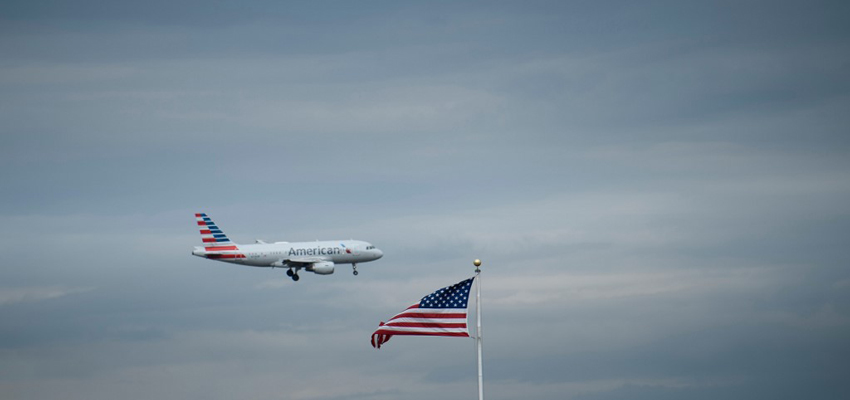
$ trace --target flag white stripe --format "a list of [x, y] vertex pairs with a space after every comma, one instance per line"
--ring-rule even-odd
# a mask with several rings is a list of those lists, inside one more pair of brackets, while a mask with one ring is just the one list
[[390, 332], [394, 331], [401, 332], [447, 332], [468, 333], [466, 328], [432, 328], [410, 327], [402, 327], [387, 325], [379, 327], [379, 331]]
[[465, 313], [467, 310], [467, 308], [410, 308], [398, 314], [409, 313], [430, 313], [428, 314], [442, 313], [446, 314], [451, 313]]
[[451, 308], [447, 309], [439, 308], [411, 308], [406, 310], [395, 315], [393, 318], [406, 314], [466, 314], [468, 309], [464, 308]]
[[396, 323], [406, 323], [410, 322], [415, 323], [466, 323], [467, 320], [464, 318], [395, 318], [397, 319], [392, 319], [385, 324], [390, 325]]

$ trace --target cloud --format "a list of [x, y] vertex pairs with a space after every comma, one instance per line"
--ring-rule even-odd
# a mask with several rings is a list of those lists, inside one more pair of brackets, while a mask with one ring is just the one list
[[25, 302], [35, 302], [59, 298], [70, 295], [88, 292], [94, 290], [94, 288], [78, 287], [50, 286], [46, 287], [0, 288], [0, 306], [5, 306]]

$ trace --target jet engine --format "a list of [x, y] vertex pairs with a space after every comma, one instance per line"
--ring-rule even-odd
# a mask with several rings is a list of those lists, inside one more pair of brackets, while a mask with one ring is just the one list
[[314, 263], [309, 267], [306, 268], [307, 271], [310, 271], [320, 275], [328, 275], [334, 272], [334, 262], [326, 261], [328, 262], [320, 262]]

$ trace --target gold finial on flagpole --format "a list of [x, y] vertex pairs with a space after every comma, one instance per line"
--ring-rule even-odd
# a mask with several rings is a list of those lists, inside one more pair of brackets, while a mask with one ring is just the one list
[[481, 260], [479, 259], [475, 259], [473, 263], [474, 264], [476, 268], [475, 272], [477, 273], [481, 271], [480, 270]]

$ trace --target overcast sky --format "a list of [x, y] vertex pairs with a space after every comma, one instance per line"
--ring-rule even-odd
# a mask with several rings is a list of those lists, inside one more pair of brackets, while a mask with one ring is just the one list
[[[834, 399], [850, 397], [850, 31], [847, 2], [781, 1], [374, 2], [168, 1], [3, 1], [0, 14], [0, 399], [392, 399], [475, 398], [477, 391], [474, 340], [457, 338], [397, 337], [377, 351], [368, 344], [376, 325], [425, 295], [473, 275], [472, 259], [483, 259], [484, 380], [487, 399]], [[201, 244], [193, 214], [206, 211], [235, 242], [360, 238], [384, 250], [383, 259], [360, 266], [357, 278], [346, 265], [327, 277], [307, 273], [295, 284], [279, 269], [248, 268], [192, 257], [192, 247]]]

